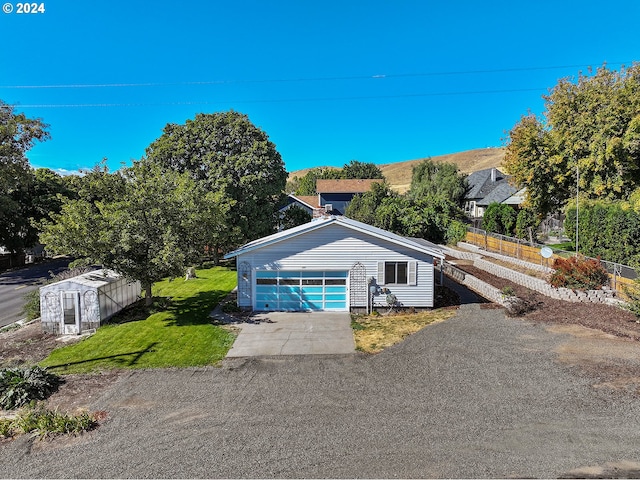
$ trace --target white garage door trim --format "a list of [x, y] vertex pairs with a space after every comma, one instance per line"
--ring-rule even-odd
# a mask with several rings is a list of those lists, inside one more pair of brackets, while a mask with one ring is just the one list
[[348, 311], [348, 271], [307, 271], [257, 270], [255, 276], [253, 309], [261, 311]]

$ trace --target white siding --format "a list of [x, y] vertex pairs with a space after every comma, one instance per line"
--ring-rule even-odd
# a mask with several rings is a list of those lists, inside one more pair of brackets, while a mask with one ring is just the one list
[[[61, 308], [50, 298], [48, 302], [45, 297], [52, 293], [59, 297], [61, 292], [76, 292], [79, 296], [79, 311], [81, 327], [81, 331], [99, 327], [106, 319], [137, 300], [141, 291], [140, 282], [129, 282], [123, 278], [105, 278], [101, 282], [98, 271], [90, 274], [99, 279], [86, 280], [87, 274], [65, 280], [44, 286], [40, 288], [41, 308], [41, 319], [44, 330], [53, 333], [60, 333], [58, 327], [61, 320]], [[91, 302], [87, 303], [88, 298]]]
[[[416, 285], [389, 285], [389, 289], [404, 306], [433, 307], [434, 282], [433, 257], [374, 237], [337, 224], [332, 224], [325, 227], [242, 254], [237, 257], [238, 265], [243, 261], [249, 262], [253, 269], [307, 270], [349, 270], [354, 263], [361, 262], [366, 268], [368, 277], [378, 278], [378, 261], [417, 261], [415, 276]], [[246, 305], [241, 306], [251, 306], [250, 300]]]

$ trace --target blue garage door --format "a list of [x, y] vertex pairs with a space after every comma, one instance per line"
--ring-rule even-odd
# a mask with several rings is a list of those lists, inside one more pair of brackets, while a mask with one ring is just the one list
[[273, 311], [347, 311], [347, 280], [348, 272], [344, 271], [256, 271], [256, 297], [254, 306], [256, 310]]

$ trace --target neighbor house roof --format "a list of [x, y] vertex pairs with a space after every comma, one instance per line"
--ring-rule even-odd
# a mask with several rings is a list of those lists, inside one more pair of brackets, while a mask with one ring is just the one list
[[293, 201], [281, 209], [282, 211], [294, 202], [299, 203], [313, 210], [319, 207], [318, 195], [305, 196], [290, 194], [287, 196]]
[[326, 193], [363, 193], [369, 191], [374, 183], [382, 183], [383, 179], [348, 179], [326, 180], [318, 179], [316, 182], [316, 190], [319, 194]]
[[486, 196], [476, 202], [480, 206], [487, 206], [493, 203], [501, 203], [512, 196], [512, 195], [519, 190], [515, 187], [514, 187], [507, 183], [500, 183], [495, 186]]
[[361, 232], [397, 245], [401, 246], [442, 259], [444, 258], [444, 254], [442, 250], [434, 244], [425, 244], [426, 241], [415, 241], [417, 239], [407, 238], [379, 228], [342, 216], [325, 216], [304, 224], [267, 236], [248, 243], [236, 250], [225, 255], [224, 259], [227, 259], [292, 238], [296, 236], [304, 234], [333, 225], [339, 225], [355, 231]]
[[293, 197], [312, 208], [317, 208], [319, 207], [319, 203], [317, 195], [304, 196], [292, 195], [291, 196]]
[[[508, 184], [508, 177], [496, 168], [490, 168], [471, 173], [467, 178], [470, 189], [466, 196], [467, 199], [481, 199], [485, 197], [499, 185], [504, 184]], [[494, 172], [494, 177], [492, 180], [492, 172]]]
[[525, 202], [526, 196], [526, 188], [522, 188], [514, 193], [509, 197], [502, 202], [502, 203], [506, 204], [515, 205], [521, 205]]

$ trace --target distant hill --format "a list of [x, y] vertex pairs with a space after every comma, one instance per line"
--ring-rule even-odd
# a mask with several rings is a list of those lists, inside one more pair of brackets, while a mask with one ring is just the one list
[[[456, 153], [432, 157], [431, 160], [435, 162], [444, 162], [456, 164], [461, 172], [469, 174], [476, 171], [494, 167], [499, 167], [503, 160], [505, 152], [503, 148], [483, 148]], [[388, 182], [394, 190], [404, 193], [409, 189], [412, 175], [412, 168], [417, 164], [424, 160], [424, 158], [419, 159], [378, 165]], [[289, 178], [296, 176], [300, 178], [306, 174], [310, 169], [304, 169], [289, 173]]]

